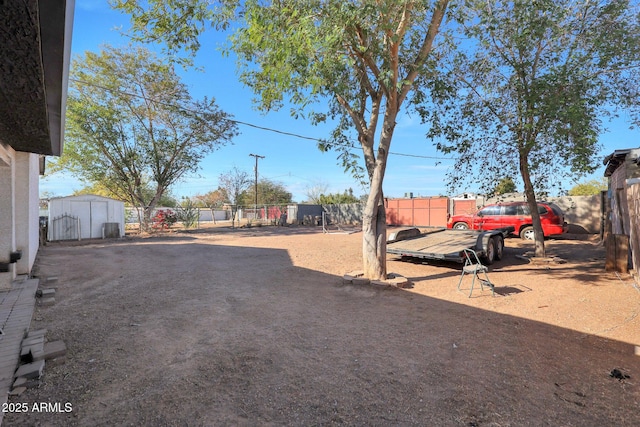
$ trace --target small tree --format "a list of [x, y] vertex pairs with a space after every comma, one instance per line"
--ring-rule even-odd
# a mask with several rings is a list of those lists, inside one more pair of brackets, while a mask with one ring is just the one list
[[197, 227], [199, 220], [199, 209], [195, 205], [190, 199], [186, 198], [176, 209], [176, 216], [178, 221], [180, 221], [185, 229]]
[[203, 195], [199, 194], [193, 197], [195, 202], [196, 206], [203, 207], [210, 209], [212, 217], [212, 222], [216, 223], [215, 213], [215, 209], [222, 207], [224, 203], [229, 199], [225, 190], [219, 187], [218, 189], [208, 192]]
[[236, 125], [210, 99], [194, 100], [169, 63], [143, 48], [117, 49], [108, 46], [98, 54], [89, 52], [72, 64], [72, 84], [67, 105], [67, 127], [64, 153], [55, 166], [57, 170], [65, 169], [89, 183], [97, 183], [144, 211], [141, 227], [146, 228], [152, 212], [167, 190], [186, 174], [197, 170], [200, 160], [219, 146], [231, 140], [236, 133]]
[[244, 192], [250, 187], [252, 182], [249, 173], [241, 170], [234, 166], [231, 170], [224, 173], [219, 176], [219, 188], [223, 190], [226, 194], [232, 210], [231, 218], [232, 220], [232, 228], [234, 228], [234, 224], [239, 202], [242, 194]]

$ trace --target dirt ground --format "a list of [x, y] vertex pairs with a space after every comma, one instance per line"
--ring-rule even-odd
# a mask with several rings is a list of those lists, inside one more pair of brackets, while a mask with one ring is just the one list
[[[408, 277], [414, 285], [408, 289], [343, 284], [342, 274], [360, 268], [361, 234], [322, 234], [317, 228], [267, 227], [238, 230], [224, 228], [114, 241], [51, 244], [41, 249], [35, 270], [41, 278], [56, 276], [56, 304], [36, 309], [31, 329], [46, 328], [48, 341], [63, 339], [68, 348], [65, 364], [46, 367], [40, 385], [8, 400], [14, 403], [71, 403], [71, 412], [5, 414], [4, 425], [81, 426], [109, 425], [190, 426], [318, 425], [417, 426], [640, 426], [640, 356], [633, 354], [640, 342], [640, 290], [629, 277], [604, 272], [604, 250], [595, 238], [575, 236], [547, 241], [548, 252], [566, 260], [567, 264], [533, 265], [518, 257], [533, 247], [517, 238], [507, 239], [504, 259], [492, 265], [489, 277], [496, 286], [497, 296], [477, 288], [471, 297], [457, 289], [460, 264], [423, 265], [389, 257], [388, 271]], [[630, 378], [616, 379], [610, 375], [615, 368]]]

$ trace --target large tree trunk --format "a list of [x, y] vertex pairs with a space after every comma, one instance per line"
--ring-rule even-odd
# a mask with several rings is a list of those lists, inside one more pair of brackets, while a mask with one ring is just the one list
[[538, 211], [536, 198], [528, 167], [528, 158], [526, 154], [520, 153], [520, 171], [523, 179], [526, 199], [530, 210], [535, 239], [535, 257], [546, 257], [544, 239], [544, 234], [541, 226], [540, 215]]
[[363, 214], [363, 268], [365, 277], [374, 280], [383, 280], [387, 278], [386, 257], [386, 217], [382, 185], [384, 178], [390, 144], [394, 130], [397, 111], [387, 106], [377, 155], [374, 162], [367, 165], [370, 179], [370, 190]]
[[382, 191], [382, 179], [376, 186], [372, 183], [368, 200], [363, 213], [363, 268], [365, 277], [374, 280], [386, 280], [386, 218], [384, 202]]

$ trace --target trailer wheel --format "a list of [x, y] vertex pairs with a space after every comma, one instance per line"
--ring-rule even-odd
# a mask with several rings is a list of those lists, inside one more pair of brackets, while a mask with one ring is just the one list
[[493, 237], [488, 240], [487, 244], [487, 248], [484, 257], [484, 261], [485, 261], [487, 265], [489, 265], [493, 264], [493, 263], [496, 258], [496, 243]]
[[463, 222], [459, 222], [454, 224], [453, 229], [458, 229], [465, 230], [469, 228], [467, 224]]
[[495, 250], [496, 248], [495, 255], [495, 260], [500, 260], [503, 258], [504, 242], [503, 238], [499, 236], [495, 237], [491, 239], [495, 239]]

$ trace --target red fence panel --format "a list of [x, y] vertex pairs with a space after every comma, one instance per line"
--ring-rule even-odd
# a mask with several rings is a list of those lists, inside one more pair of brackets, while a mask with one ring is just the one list
[[393, 199], [386, 199], [385, 202], [387, 222], [388, 225], [413, 226], [446, 226], [448, 214], [449, 199], [446, 197], [429, 197], [427, 198]]

